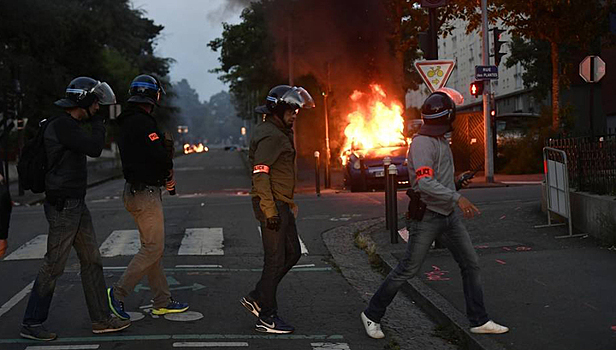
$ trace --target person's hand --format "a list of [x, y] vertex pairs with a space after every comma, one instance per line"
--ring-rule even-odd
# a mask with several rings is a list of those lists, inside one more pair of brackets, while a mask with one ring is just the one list
[[471, 181], [475, 174], [469, 171], [468, 171], [461, 174], [460, 175], [456, 183], [457, 190], [458, 189], [459, 189], [467, 187]]
[[0, 258], [2, 258], [5, 254], [8, 247], [8, 244], [6, 239], [0, 239]]
[[299, 209], [297, 205], [295, 204], [291, 206], [291, 210], [293, 214], [295, 219], [297, 219], [299, 211]]
[[462, 211], [465, 218], [472, 218], [476, 215], [475, 214], [479, 215], [480, 213], [479, 209], [472, 204], [469, 200], [462, 196], [458, 201], [458, 205], [459, 207]]
[[266, 219], [266, 227], [271, 230], [278, 231], [279, 231], [281, 223], [281, 220], [279, 216], [277, 215], [274, 216]]

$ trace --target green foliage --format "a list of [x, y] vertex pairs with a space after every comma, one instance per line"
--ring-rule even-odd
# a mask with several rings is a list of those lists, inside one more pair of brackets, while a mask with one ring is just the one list
[[545, 101], [549, 95], [552, 81], [551, 74], [551, 69], [550, 48], [548, 43], [540, 40], [533, 40], [529, 41], [518, 36], [514, 36], [509, 47], [511, 53], [507, 57], [505, 64], [506, 68], [511, 68], [519, 62], [524, 69], [523, 77], [525, 88], [532, 89], [533, 96], [536, 101]]
[[[23, 95], [23, 117], [30, 119], [27, 128], [33, 129], [41, 118], [59, 112], [52, 102], [63, 96], [69, 81], [78, 76], [88, 76], [108, 82], [116, 94], [120, 103], [126, 102], [129, 83], [138, 73], [154, 73], [161, 77], [167, 76], [172, 59], [157, 57], [153, 55], [156, 40], [163, 28], [144, 16], [141, 10], [132, 9], [129, 0], [20, 0], [20, 1], [0, 1], [0, 99], [3, 92], [13, 89], [14, 80], [19, 78]], [[173, 109], [161, 108], [156, 111], [164, 121], [170, 119]], [[4, 107], [0, 100], [0, 111]]]
[[527, 133], [520, 137], [504, 137], [498, 146], [498, 157], [496, 163], [496, 169], [499, 173], [510, 174], [534, 174], [543, 172], [542, 154], [546, 139], [555, 135], [551, 128], [551, 112], [548, 108], [544, 108], [541, 113], [539, 119], [531, 126]]

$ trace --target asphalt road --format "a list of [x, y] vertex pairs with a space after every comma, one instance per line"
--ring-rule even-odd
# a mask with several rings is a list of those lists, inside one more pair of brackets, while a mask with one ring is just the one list
[[[166, 242], [164, 263], [174, 298], [191, 304], [190, 312], [185, 320], [172, 320], [154, 317], [147, 312], [151, 304], [147, 281], [143, 281], [126, 301], [127, 311], [133, 312], [133, 325], [124, 332], [101, 336], [92, 335], [79, 276], [79, 263], [73, 251], [64, 275], [58, 281], [47, 327], [59, 334], [59, 339], [48, 345], [19, 339], [19, 327], [31, 285], [41, 264], [47, 227], [42, 206], [16, 207], [13, 212], [7, 257], [0, 264], [0, 350], [35, 349], [31, 346], [53, 345], [68, 349], [169, 349], [175, 347], [204, 347], [278, 349], [381, 349], [388, 346], [387, 340], [379, 341], [366, 338], [358, 318], [366, 303], [337, 269], [322, 239], [322, 233], [333, 228], [383, 215], [383, 192], [355, 193], [331, 190], [320, 197], [306, 191], [297, 195], [296, 200], [300, 209], [298, 224], [300, 236], [305, 249], [297, 267], [285, 278], [279, 288], [279, 314], [296, 327], [296, 333], [289, 336], [266, 335], [254, 331], [255, 318], [240, 306], [239, 299], [250, 291], [259, 278], [262, 265], [262, 249], [258, 225], [253, 216], [249, 196], [250, 180], [240, 152], [215, 150], [204, 154], [195, 154], [178, 158], [175, 166], [178, 196], [163, 196], [166, 224]], [[91, 211], [99, 245], [106, 255], [103, 260], [107, 285], [117, 280], [133, 255], [130, 238], [137, 226], [124, 208], [121, 199], [123, 180], [114, 180], [89, 189], [87, 203]], [[537, 185], [521, 187], [466, 190], [465, 195], [480, 205], [538, 199]], [[210, 237], [198, 242], [199, 250], [192, 244], [187, 255], [185, 236]], [[405, 195], [399, 192], [401, 203]]]

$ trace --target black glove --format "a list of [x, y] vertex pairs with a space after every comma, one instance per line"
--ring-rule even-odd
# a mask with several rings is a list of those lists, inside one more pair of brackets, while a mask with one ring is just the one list
[[279, 231], [281, 223], [281, 220], [279, 216], [277, 215], [274, 216], [266, 219], [266, 227], [271, 230], [278, 231]]

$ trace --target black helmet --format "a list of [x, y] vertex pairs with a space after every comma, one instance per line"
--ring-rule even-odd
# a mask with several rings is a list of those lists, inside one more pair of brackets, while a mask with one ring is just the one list
[[429, 96], [424, 102], [421, 108], [421, 117], [424, 122], [419, 131], [419, 134], [431, 136], [439, 136], [443, 135], [451, 130], [451, 126], [456, 117], [456, 109], [454, 101], [445, 93], [440, 91], [436, 91]]
[[130, 99], [129, 97], [128, 102], [145, 103], [158, 106], [158, 102], [160, 101], [161, 94], [165, 94], [165, 91], [158, 79], [150, 75], [143, 74], [136, 77], [132, 82], [129, 91]]
[[69, 108], [78, 107], [86, 109], [98, 100], [99, 104], [104, 105], [112, 104], [116, 103], [115, 95], [112, 89], [107, 83], [98, 81], [88, 77], [79, 77], [72, 80], [66, 89], [65, 98], [56, 101], [55, 105], [65, 108]]
[[302, 87], [292, 87], [288, 85], [278, 85], [270, 90], [266, 99], [266, 104], [258, 107], [254, 110], [258, 113], [263, 114], [271, 114], [284, 115], [285, 110], [292, 109], [307, 108], [305, 109], [313, 108], [315, 105], [314, 101], [310, 94]]

